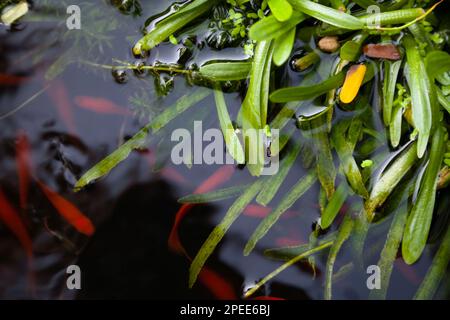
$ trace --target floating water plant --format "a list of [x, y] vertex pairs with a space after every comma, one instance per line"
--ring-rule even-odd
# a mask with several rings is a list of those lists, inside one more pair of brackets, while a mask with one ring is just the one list
[[[179, 200], [184, 206], [236, 198], [223, 219], [214, 229], [192, 260], [188, 284], [192, 287], [212, 253], [232, 225], [252, 202], [272, 208], [251, 234], [243, 250], [244, 255], [254, 254], [255, 249], [264, 249], [267, 256], [281, 258], [286, 263], [259, 281], [242, 296], [249, 297], [286, 268], [302, 260], [315, 269], [314, 255], [327, 255], [323, 299], [333, 299], [333, 282], [350, 270], [365, 270], [368, 253], [364, 241], [377, 225], [389, 220], [389, 231], [375, 255], [382, 273], [382, 290], [370, 293], [370, 298], [389, 298], [388, 285], [397, 253], [408, 264], [414, 264], [432, 244], [428, 242], [436, 219], [436, 195], [448, 193], [449, 162], [446, 152], [450, 114], [450, 62], [448, 36], [442, 36], [440, 26], [433, 15], [441, 9], [439, 1], [378, 1], [240, 0], [194, 0], [181, 3], [160, 16], [134, 45], [131, 52], [142, 62], [162, 44], [188, 48], [193, 42], [184, 32], [207, 20], [214, 29], [208, 36], [212, 50], [227, 46], [241, 49], [242, 60], [211, 60], [199, 66], [152, 64], [135, 65], [134, 60], [107, 65], [86, 61], [81, 62], [109, 70], [148, 71], [158, 78], [162, 74], [185, 77], [189, 83], [206, 88], [194, 88], [152, 120], [133, 137], [83, 175], [75, 186], [78, 191], [106, 175], [134, 150], [144, 148], [157, 132], [211, 94], [216, 105], [215, 112], [227, 149], [237, 165], [245, 165], [252, 177], [250, 183], [184, 196]], [[320, 214], [309, 237], [310, 242], [294, 248], [264, 248], [260, 243], [278, 221], [306, 192], [318, 191]], [[414, 299], [433, 298], [449, 262], [449, 218], [438, 220], [443, 225], [439, 234], [433, 234], [434, 239], [442, 239], [432, 264]], [[286, 186], [291, 168], [301, 162], [307, 170], [285, 194], [280, 194], [281, 186]], [[240, 110], [230, 110], [223, 92], [238, 88], [242, 93]], [[281, 159], [279, 171], [271, 177], [261, 175], [267, 160], [279, 155]], [[355, 259], [338, 272], [335, 266], [343, 250], [351, 250]], [[272, 128], [281, 131], [278, 147], [269, 144]], [[282, 78], [285, 72], [294, 72], [299, 80], [293, 85]], [[264, 140], [248, 134], [251, 129], [265, 131]], [[372, 5], [379, 5], [380, 13], [371, 13], [365, 10]], [[250, 146], [257, 152], [257, 162], [251, 162]]]

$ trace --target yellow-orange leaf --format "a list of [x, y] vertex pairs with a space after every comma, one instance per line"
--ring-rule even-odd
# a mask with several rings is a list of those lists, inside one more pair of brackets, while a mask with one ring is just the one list
[[367, 68], [364, 64], [355, 65], [351, 66], [347, 73], [343, 86], [340, 93], [340, 101], [347, 104], [350, 103], [354, 100], [358, 93], [363, 81]]

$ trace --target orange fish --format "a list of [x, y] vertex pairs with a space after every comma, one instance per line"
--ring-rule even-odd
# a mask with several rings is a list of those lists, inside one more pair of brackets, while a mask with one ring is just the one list
[[419, 285], [422, 282], [420, 277], [417, 274], [413, 267], [406, 264], [403, 260], [399, 259], [398, 258], [395, 262], [395, 266], [399, 269], [403, 276], [411, 283], [415, 285]]
[[276, 245], [281, 247], [290, 246], [296, 246], [301, 244], [301, 241], [297, 239], [295, 239], [288, 237], [280, 237], [275, 240]]
[[171, 167], [164, 167], [161, 171], [161, 175], [166, 178], [170, 180], [179, 184], [183, 184], [184, 185], [188, 184], [188, 182], [185, 177], [178, 172], [175, 168]]
[[62, 217], [78, 231], [90, 237], [95, 232], [95, 228], [93, 224], [90, 219], [83, 214], [75, 205], [70, 202], [41, 182], [37, 181], [38, 184], [45, 195]]
[[75, 99], [75, 104], [82, 108], [99, 113], [105, 114], [124, 115], [129, 115], [132, 113], [127, 109], [123, 108], [117, 105], [113, 102], [107, 99], [99, 97], [77, 96]]
[[[221, 167], [215, 172], [207, 179], [196, 189], [195, 189], [194, 193], [199, 194], [208, 192], [216, 188], [230, 179], [234, 171], [234, 167], [230, 165], [226, 165]], [[178, 229], [181, 222], [184, 217], [194, 205], [192, 204], [183, 204], [180, 208], [176, 214], [174, 223], [171, 230], [168, 241], [169, 248], [175, 252], [181, 253], [187, 256], [187, 254], [179, 239]]]
[[27, 137], [24, 131], [21, 130], [18, 135], [16, 146], [16, 161], [18, 173], [19, 181], [19, 188], [20, 206], [22, 210], [26, 208], [28, 196], [28, 192], [30, 181], [32, 175], [30, 171], [31, 165], [30, 145]]
[[64, 84], [61, 80], [55, 80], [52, 85], [52, 86], [47, 92], [50, 98], [57, 109], [59, 115], [66, 126], [70, 133], [74, 134], [77, 130], [76, 129], [75, 123], [72, 106], [70, 102], [68, 93], [66, 88]]
[[[245, 216], [257, 218], [264, 218], [269, 215], [272, 211], [272, 207], [265, 207], [260, 205], [250, 204], [244, 209], [243, 213]], [[298, 214], [298, 213], [294, 211], [287, 211], [281, 216], [282, 220], [284, 218], [288, 218], [299, 215]]]
[[199, 279], [213, 294], [217, 299], [224, 300], [237, 300], [238, 298], [232, 286], [217, 273], [205, 267], [201, 270], [199, 275]]
[[16, 86], [21, 84], [29, 80], [29, 78], [27, 77], [20, 76], [1, 73], [0, 74], [0, 85], [9, 86]]

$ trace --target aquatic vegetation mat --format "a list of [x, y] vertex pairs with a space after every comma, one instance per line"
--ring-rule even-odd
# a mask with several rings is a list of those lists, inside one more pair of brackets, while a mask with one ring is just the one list
[[[442, 1], [407, 0], [332, 0], [191, 0], [171, 3], [164, 12], [147, 20], [143, 35], [129, 48], [133, 56], [128, 60], [101, 61], [75, 45], [46, 69], [45, 79], [54, 80], [73, 64], [113, 76], [118, 83], [125, 84], [130, 77], [154, 79], [156, 95], [161, 99], [169, 99], [177, 80], [184, 77], [190, 89], [158, 113], [149, 116], [144, 107], [153, 103], [144, 90], [131, 99], [149, 121], [142, 129], [82, 175], [73, 187], [78, 192], [106, 176], [135, 151], [140, 151], [169, 135], [169, 124], [205, 113], [213, 114], [222, 133], [227, 152], [235, 163], [222, 166], [191, 194], [182, 197], [168, 243], [171, 250], [185, 256], [191, 262], [187, 284], [191, 287], [209, 272], [208, 261], [230, 229], [249, 208], [257, 208], [261, 219], [242, 249], [243, 255], [264, 254], [266, 258], [283, 261], [281, 266], [263, 278], [248, 286], [242, 297], [266, 296], [265, 286], [287, 268], [298, 263], [306, 265], [316, 277], [317, 259], [326, 259], [323, 274], [323, 299], [332, 299], [334, 283], [351, 271], [366, 274], [367, 266], [376, 265], [381, 278], [376, 289], [371, 291], [369, 298], [382, 299], [389, 297], [389, 284], [395, 261], [399, 259], [408, 265], [416, 264], [425, 253], [435, 256], [413, 299], [433, 299], [448, 269], [450, 240], [449, 207], [440, 208], [442, 200], [449, 197], [450, 145], [448, 132], [450, 121], [450, 82], [449, 25], [439, 17], [448, 16], [448, 5]], [[307, 242], [302, 245], [267, 248], [261, 242], [298, 201], [307, 193], [314, 193], [319, 214]], [[195, 205], [231, 200], [228, 211], [196, 252], [186, 251], [178, 234], [183, 219]], [[90, 220], [68, 201], [37, 180], [38, 185], [53, 206], [79, 232], [89, 236], [96, 231]], [[0, 219], [12, 230], [27, 252], [32, 264], [32, 252], [25, 228], [0, 189]], [[75, 40], [93, 47], [106, 46], [121, 22], [112, 19], [107, 22], [89, 22], [96, 33], [80, 33]], [[20, 1], [0, 1], [3, 23], [8, 24], [26, 14]], [[122, 12], [146, 17], [147, 13], [137, 1], [110, 1]], [[175, 64], [155, 60], [153, 53], [162, 48], [176, 48], [178, 59]], [[376, 252], [366, 245], [368, 237], [384, 224], [388, 232], [377, 238], [381, 244]], [[186, 61], [205, 47], [218, 57], [198, 64]], [[226, 184], [237, 169], [249, 171], [246, 184]], [[20, 180], [36, 179], [30, 167], [19, 153], [18, 158], [26, 173]], [[292, 177], [292, 168], [299, 165], [304, 167], [304, 176]], [[238, 109], [228, 98], [228, 93], [239, 93]], [[238, 50], [240, 58], [227, 59], [226, 50]], [[279, 158], [279, 169], [270, 175], [265, 172]], [[106, 105], [104, 110], [120, 114], [127, 111]], [[193, 167], [192, 155], [187, 155], [183, 165]], [[93, 101], [79, 97], [78, 104], [88, 106]], [[98, 14], [92, 7], [90, 21], [95, 21]], [[26, 202], [26, 188], [22, 187], [21, 201]], [[194, 108], [200, 101], [204, 104], [201, 111]], [[20, 152], [27, 152], [25, 139]]]

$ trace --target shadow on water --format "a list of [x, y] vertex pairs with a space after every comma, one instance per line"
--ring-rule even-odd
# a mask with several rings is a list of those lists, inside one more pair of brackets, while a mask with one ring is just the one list
[[[176, 199], [191, 192], [218, 168], [209, 166], [194, 166], [190, 169], [166, 163], [172, 174], [153, 168], [148, 154], [157, 154], [156, 163], [163, 168], [171, 150], [170, 131], [178, 126], [191, 128], [193, 120], [204, 119], [205, 126], [218, 127], [213, 100], [211, 96], [172, 124], [158, 139], [166, 136], [162, 143], [152, 142], [148, 149], [134, 153], [108, 176], [77, 194], [72, 191], [75, 181], [87, 170], [139, 130], [142, 125], [192, 88], [183, 78], [174, 78], [172, 92], [165, 97], [159, 96], [152, 76], [140, 77], [130, 74], [125, 85], [115, 83], [109, 70], [67, 63], [51, 80], [44, 78], [49, 67], [71, 53], [101, 64], [111, 64], [113, 59], [134, 61], [129, 48], [140, 36], [147, 17], [153, 16], [167, 8], [171, 1], [143, 1], [143, 16], [122, 15], [107, 0], [93, 6], [85, 1], [73, 1], [87, 11], [86, 26], [88, 32], [69, 33], [64, 29], [66, 1], [34, 2], [33, 10], [17, 31], [9, 31], [0, 25], [0, 74], [11, 74], [17, 76], [14, 83], [0, 85], [0, 116], [20, 106], [34, 95], [39, 94], [10, 116], [0, 120], [0, 186], [10, 200], [17, 208], [20, 200], [16, 156], [17, 133], [24, 131], [30, 141], [34, 176], [30, 186], [28, 206], [19, 212], [31, 233], [35, 257], [36, 291], [31, 294], [27, 289], [28, 275], [26, 257], [20, 245], [5, 226], [0, 223], [0, 299], [29, 298], [95, 299], [99, 298], [210, 299], [214, 297], [205, 285], [198, 283], [190, 290], [187, 285], [189, 260], [170, 251], [167, 242], [179, 204]], [[252, 255], [244, 258], [242, 251], [248, 238], [260, 221], [260, 217], [245, 214], [235, 223], [207, 263], [208, 267], [224, 278], [238, 297], [255, 282], [278, 267], [281, 263], [264, 257], [263, 249], [286, 245], [306, 243], [313, 223], [319, 217], [318, 188], [313, 188], [277, 224], [260, 243]], [[293, 299], [322, 299], [326, 254], [318, 257], [316, 279], [307, 265], [301, 263], [286, 270], [261, 290], [261, 294]], [[180, 237], [190, 256], [194, 256], [213, 228], [223, 217], [234, 200], [227, 200], [208, 205], [195, 206], [180, 226]], [[97, 232], [90, 238], [79, 233], [64, 221], [39, 189], [36, 179], [43, 182], [75, 205], [93, 221]], [[433, 252], [429, 251], [413, 268], [396, 263], [390, 294], [393, 298], [410, 298], [428, 268]], [[334, 295], [337, 299], [364, 298], [369, 294], [365, 284], [367, 274], [355, 271], [336, 283]], [[103, 97], [132, 112], [133, 116], [101, 113], [81, 108], [75, 103], [78, 96]], [[77, 292], [66, 290], [66, 267], [77, 263], [82, 271], [82, 290]], [[149, 62], [178, 62], [181, 54], [166, 44], [149, 56]], [[306, 171], [299, 163], [292, 168], [280, 193], [274, 198], [275, 204]], [[222, 57], [214, 50], [197, 50], [185, 61], [187, 66]], [[242, 88], [234, 88], [228, 96], [233, 117], [237, 112]], [[237, 170], [228, 186], [248, 183], [249, 177], [245, 170]], [[369, 239], [371, 246], [380, 248], [379, 239], [385, 239], [388, 223], [378, 233], [384, 235]], [[289, 71], [282, 75], [290, 85], [298, 83], [300, 77]], [[223, 55], [229, 58], [242, 58], [242, 51], [228, 48]], [[151, 102], [151, 108], [138, 109], [135, 104], [144, 97]], [[92, 40], [88, 35], [93, 29], [102, 35], [100, 42]], [[346, 252], [339, 257], [339, 262], [351, 260], [351, 254]], [[109, 23], [102, 24], [105, 13], [110, 15]]]

